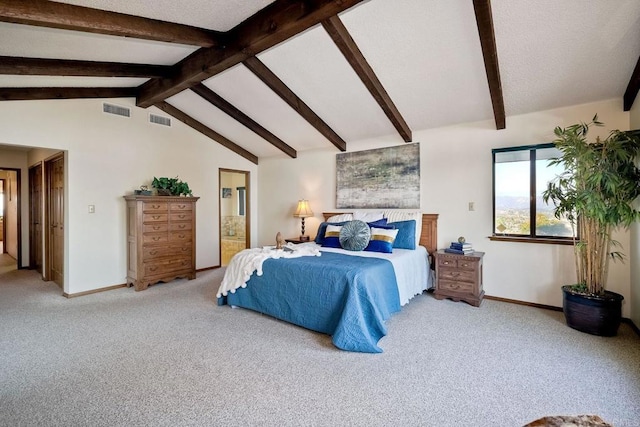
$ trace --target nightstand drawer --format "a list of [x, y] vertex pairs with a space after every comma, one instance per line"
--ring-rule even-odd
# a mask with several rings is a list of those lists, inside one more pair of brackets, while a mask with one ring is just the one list
[[473, 293], [474, 289], [474, 284], [472, 283], [454, 281], [442, 280], [438, 280], [438, 289], [452, 292], [456, 292], [468, 294], [469, 293]]
[[[438, 266], [441, 267], [460, 268], [458, 269], [476, 270], [478, 263], [476, 260], [470, 260], [463, 258], [442, 257], [438, 257]], [[458, 257], [464, 257], [462, 254]]]
[[446, 280], [455, 281], [460, 281], [465, 282], [474, 283], [476, 275], [475, 275], [474, 271], [468, 271], [459, 269], [455, 269], [441, 268], [439, 272], [439, 278]]

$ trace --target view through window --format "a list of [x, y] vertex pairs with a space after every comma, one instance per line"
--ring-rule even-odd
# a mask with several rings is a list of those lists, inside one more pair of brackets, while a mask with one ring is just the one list
[[493, 235], [498, 236], [513, 236], [538, 238], [570, 238], [574, 235], [570, 223], [565, 219], [557, 219], [554, 215], [554, 205], [545, 203], [541, 195], [547, 187], [547, 183], [564, 171], [562, 165], [549, 166], [550, 160], [561, 155], [552, 143], [532, 146], [515, 147], [492, 150], [494, 179], [494, 226]]

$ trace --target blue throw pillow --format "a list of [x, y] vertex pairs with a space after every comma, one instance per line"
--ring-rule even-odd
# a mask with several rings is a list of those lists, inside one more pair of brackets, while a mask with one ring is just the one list
[[333, 225], [329, 223], [326, 228], [325, 234], [322, 245], [324, 247], [341, 248], [339, 237], [340, 237], [340, 233], [342, 226]]
[[416, 230], [416, 224], [415, 220], [409, 220], [405, 221], [400, 221], [387, 224], [392, 226], [396, 229], [398, 229], [398, 233], [393, 243], [393, 248], [406, 249], [410, 249], [415, 250], [416, 248], [415, 236]]
[[371, 230], [371, 235], [369, 243], [365, 249], [365, 251], [369, 251], [387, 253], [392, 253], [393, 244], [397, 234], [398, 234], [398, 229], [392, 229], [372, 227]]
[[317, 233], [317, 234], [314, 240], [316, 244], [323, 245], [324, 240], [326, 231], [327, 225], [336, 225], [341, 226], [345, 224], [349, 221], [346, 221], [342, 222], [324, 222], [320, 223]]
[[378, 227], [387, 228], [384, 226], [387, 226], [387, 218], [383, 218], [372, 222], [368, 222], [369, 227]]

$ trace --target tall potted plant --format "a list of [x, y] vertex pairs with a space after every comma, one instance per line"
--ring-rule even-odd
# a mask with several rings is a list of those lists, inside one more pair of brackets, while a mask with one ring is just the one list
[[575, 124], [564, 128], [556, 127], [554, 131], [557, 138], [554, 142], [562, 155], [551, 161], [552, 165], [562, 164], [565, 171], [549, 183], [543, 194], [543, 200], [548, 203], [550, 199], [555, 205], [555, 217], [566, 218], [578, 232], [574, 240], [575, 265], [577, 276], [577, 284], [563, 286], [563, 309], [568, 326], [581, 331], [602, 336], [615, 336], [621, 320], [622, 295], [605, 290], [609, 260], [624, 260], [624, 254], [613, 248], [621, 245], [612, 238], [612, 231], [619, 227], [627, 228], [640, 217], [640, 212], [634, 206], [634, 201], [640, 194], [640, 171], [636, 166], [635, 161], [640, 153], [640, 139], [632, 133], [613, 130], [605, 139], [597, 138], [593, 141], [588, 141], [587, 136], [591, 126], [603, 126], [596, 114], [591, 122]]

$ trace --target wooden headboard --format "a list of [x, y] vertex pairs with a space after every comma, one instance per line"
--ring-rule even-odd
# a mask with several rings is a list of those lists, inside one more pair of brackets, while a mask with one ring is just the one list
[[[429, 254], [434, 254], [437, 249], [437, 226], [438, 214], [422, 214], [422, 229], [419, 244], [427, 248]], [[334, 215], [344, 214], [350, 212], [323, 212], [325, 222], [330, 217]]]

